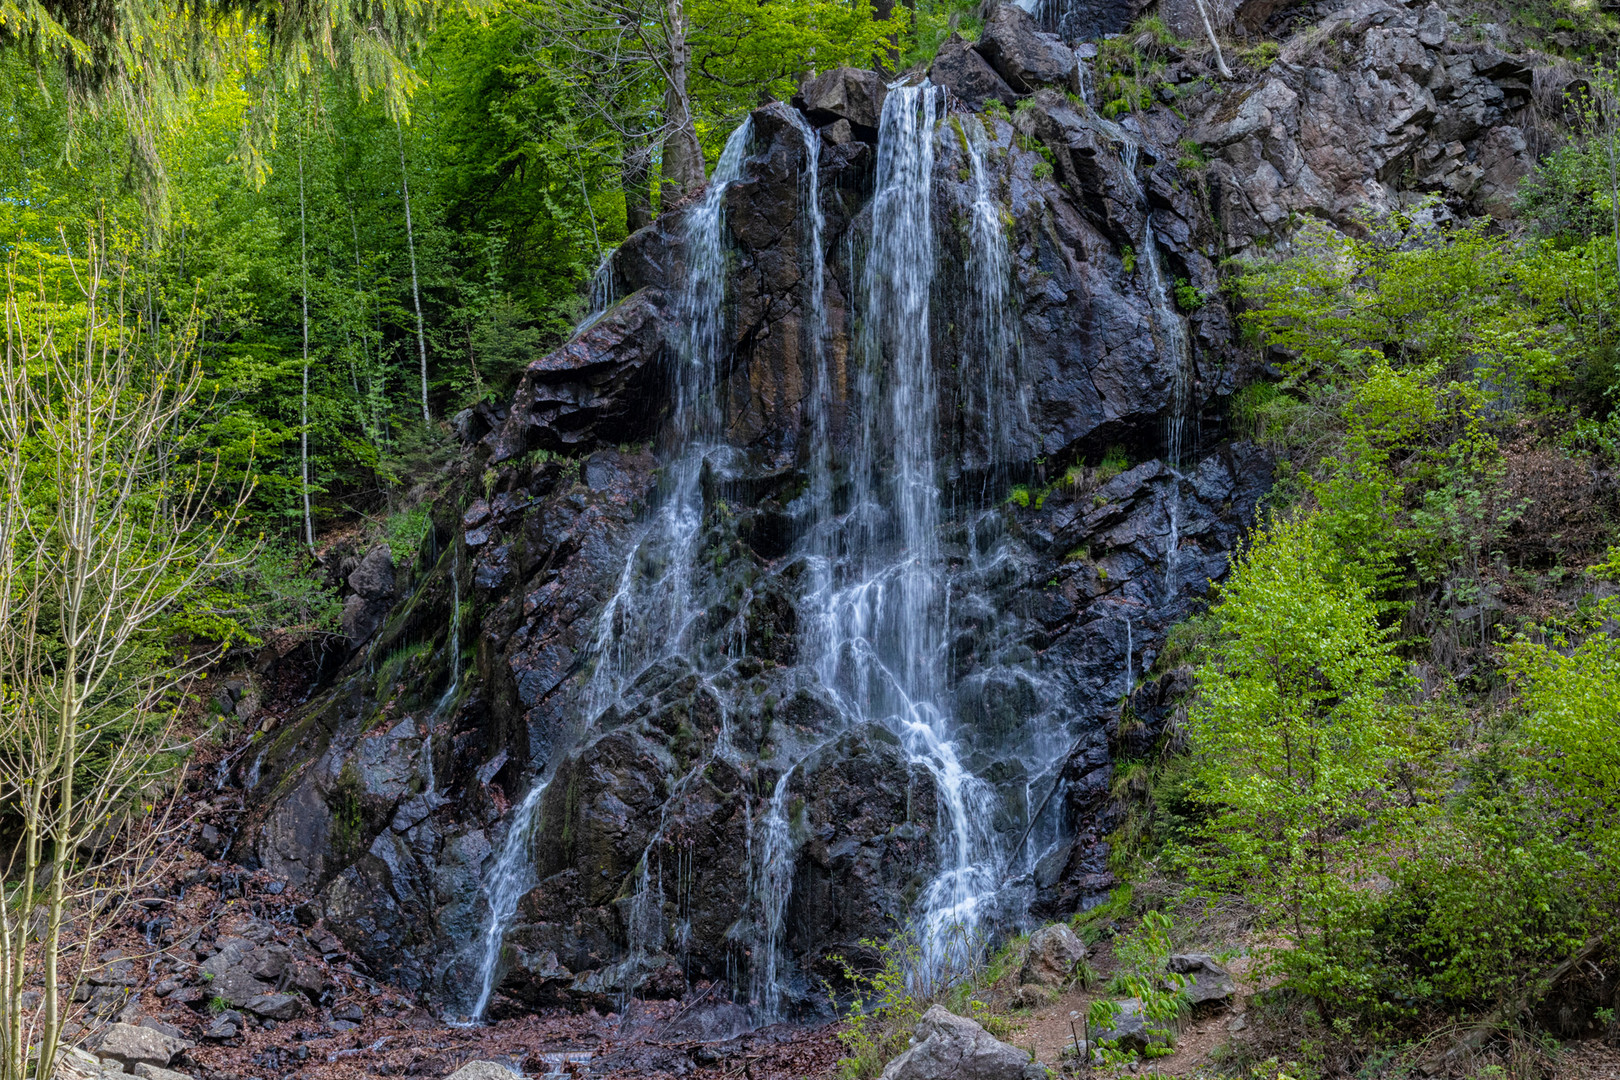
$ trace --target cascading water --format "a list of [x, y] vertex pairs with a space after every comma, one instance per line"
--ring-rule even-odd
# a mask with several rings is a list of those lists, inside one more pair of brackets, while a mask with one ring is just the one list
[[610, 250], [604, 254], [591, 280], [588, 297], [589, 310], [572, 332], [576, 335], [592, 326], [601, 318], [617, 299], [617, 290], [613, 267], [613, 259], [614, 251]]
[[[706, 456], [716, 449], [721, 417], [714, 393], [716, 366], [724, 332], [725, 269], [723, 198], [727, 187], [738, 175], [753, 130], [747, 119], [730, 135], [702, 199], [687, 212], [685, 240], [686, 280], [678, 300], [682, 334], [678, 342], [675, 409], [666, 430], [670, 458], [664, 501], [632, 546], [616, 588], [599, 621], [595, 643], [596, 665], [582, 701], [588, 726], [650, 664], [681, 649], [686, 632], [698, 613], [691, 602], [690, 573], [702, 518], [700, 480]], [[473, 1023], [482, 1019], [500, 979], [503, 944], [521, 898], [531, 885], [533, 829], [548, 780], [538, 779], [510, 817], [507, 835], [493, 861], [485, 887], [489, 910], [478, 956], [478, 995], [467, 1016]], [[643, 941], [645, 926], [632, 926], [632, 946]], [[648, 867], [644, 864], [640, 887], [646, 889]], [[611, 290], [611, 273], [597, 276]], [[662, 568], [651, 574], [637, 573], [649, 565]]]
[[926, 971], [939, 972], [970, 948], [985, 903], [1000, 879], [991, 822], [991, 790], [964, 767], [958, 754], [943, 669], [948, 600], [940, 547], [941, 503], [935, 444], [938, 407], [930, 347], [930, 309], [935, 261], [931, 205], [935, 126], [944, 94], [926, 85], [891, 88], [881, 117], [870, 245], [861, 277], [862, 322], [853, 403], [861, 433], [849, 466], [850, 507], [825, 537], [830, 562], [820, 603], [819, 677], [851, 723], [886, 726], [896, 734], [909, 761], [933, 776], [941, 806], [938, 827], [941, 867], [920, 898], [920, 933]]
[[[810, 402], [812, 453], [819, 467], [812, 467], [812, 502], [818, 504], [830, 494], [830, 444], [828, 428], [830, 377], [826, 364], [824, 298], [825, 285], [824, 216], [820, 203], [819, 167], [821, 138], [818, 132], [796, 111], [790, 114], [804, 141], [806, 161], [801, 177], [801, 198], [804, 209], [805, 243], [810, 263], [807, 276], [809, 311], [805, 328], [813, 385]], [[754, 984], [751, 996], [758, 1003], [765, 1022], [779, 1020], [782, 994], [780, 963], [780, 944], [783, 916], [792, 887], [794, 848], [787, 812], [790, 780], [797, 764], [784, 771], [774, 786], [765, 817], [756, 886], [762, 933], [758, 948], [761, 959], [751, 972]], [[819, 567], [825, 567], [825, 560], [816, 560]]]
[[[1026, 384], [1021, 372], [1016, 310], [1010, 290], [1011, 260], [1002, 221], [1004, 210], [993, 192], [980, 143], [989, 141], [981, 122], [972, 123], [977, 136], [963, 138], [975, 194], [969, 213], [969, 246], [966, 270], [973, 332], [968, 344], [978, 357], [981, 429], [986, 441], [987, 465], [1005, 464], [1016, 459], [1029, 427]], [[960, 368], [966, 372], [974, 366], [965, 356]]]
[[496, 855], [484, 887], [490, 913], [479, 944], [477, 980], [478, 994], [465, 1018], [469, 1023], [482, 1022], [502, 973], [501, 960], [506, 930], [516, 913], [519, 902], [530, 886], [532, 875], [532, 838], [539, 805], [547, 785], [537, 780], [523, 800], [511, 814], [507, 833]]
[[695, 616], [702, 612], [691, 603], [691, 569], [702, 522], [701, 477], [706, 459], [720, 450], [721, 409], [715, 398], [716, 376], [725, 328], [726, 255], [724, 237], [724, 194], [739, 174], [752, 133], [752, 119], [745, 119], [728, 139], [701, 200], [687, 211], [683, 244], [686, 266], [678, 303], [680, 333], [676, 342], [675, 403], [664, 433], [668, 457], [662, 503], [631, 548], [614, 593], [600, 617], [595, 645], [596, 664], [583, 704], [588, 719], [620, 699], [626, 687], [653, 662], [680, 651]]
[[1127, 139], [1122, 150], [1122, 159], [1144, 212], [1144, 219], [1141, 261], [1147, 272], [1149, 295], [1156, 338], [1161, 350], [1168, 353], [1173, 364], [1170, 407], [1166, 423], [1166, 462], [1173, 475], [1168, 509], [1169, 529], [1165, 554], [1166, 591], [1173, 595], [1179, 588], [1179, 548], [1178, 525], [1181, 475], [1178, 471], [1185, 451], [1186, 424], [1191, 403], [1193, 364], [1191, 345], [1185, 326], [1171, 299], [1161, 267], [1152, 215], [1135, 174], [1138, 146]]

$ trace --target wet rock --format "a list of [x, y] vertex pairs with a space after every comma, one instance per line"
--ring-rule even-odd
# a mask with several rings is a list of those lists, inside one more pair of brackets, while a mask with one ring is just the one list
[[1055, 989], [1065, 986], [1074, 975], [1079, 964], [1085, 960], [1088, 951], [1067, 924], [1057, 923], [1042, 928], [1030, 936], [1025, 962], [1020, 970], [1019, 983]]
[[103, 1058], [112, 1058], [129, 1067], [141, 1062], [165, 1067], [191, 1045], [185, 1041], [144, 1026], [122, 1023], [114, 1023], [105, 1029], [95, 1043], [93, 1050]]
[[1068, 47], [1052, 37], [1041, 34], [1033, 16], [1013, 3], [1000, 3], [992, 11], [984, 25], [976, 48], [1013, 91], [1028, 94], [1044, 86], [1072, 87], [1076, 69], [1075, 55]]
[[1045, 1067], [1031, 1061], [1028, 1052], [999, 1041], [973, 1021], [952, 1014], [939, 1005], [933, 1005], [917, 1023], [910, 1049], [886, 1065], [881, 1080], [1045, 1080]]
[[1126, 32], [1151, 5], [1145, 0], [1067, 0], [1056, 12], [1050, 24], [1062, 39], [1068, 41], [1085, 41]]
[[794, 106], [802, 110], [819, 126], [842, 119], [848, 122], [859, 138], [868, 141], [875, 140], [887, 91], [883, 78], [875, 72], [846, 67], [830, 70], [807, 82], [793, 100]]
[[982, 112], [988, 100], [998, 100], [1009, 108], [1016, 104], [1018, 95], [972, 45], [954, 33], [940, 48], [930, 69], [929, 76], [934, 83], [945, 86], [971, 109]]
[[1204, 954], [1176, 954], [1169, 958], [1167, 966], [1171, 973], [1182, 976], [1187, 981], [1183, 983], [1182, 990], [1194, 1008], [1202, 1005], [1227, 1001], [1236, 993], [1236, 984], [1230, 973], [1211, 956]]

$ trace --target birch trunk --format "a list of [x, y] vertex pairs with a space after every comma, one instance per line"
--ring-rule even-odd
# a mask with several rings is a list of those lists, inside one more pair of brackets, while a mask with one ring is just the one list
[[402, 126], [396, 121], [401, 168], [401, 175], [413, 300], [415, 312], [420, 369], [422, 416], [425, 424], [432, 422], [429, 407], [428, 367], [425, 345], [424, 323], [420, 299], [418, 272], [415, 251], [411, 204], [402, 131]]
[[312, 553], [315, 549], [310, 496], [309, 459], [309, 312], [307, 289], [307, 225], [305, 191], [303, 134], [300, 130], [298, 155], [299, 175], [302, 323], [302, 386], [300, 436], [302, 493], [306, 542]]

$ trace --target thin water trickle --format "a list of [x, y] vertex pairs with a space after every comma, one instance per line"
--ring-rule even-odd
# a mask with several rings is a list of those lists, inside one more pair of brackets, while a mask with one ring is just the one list
[[583, 332], [599, 321], [617, 299], [616, 281], [613, 269], [614, 250], [609, 250], [604, 255], [592, 277], [589, 289], [589, 310], [572, 332], [576, 335]]
[[1168, 352], [1173, 365], [1170, 408], [1166, 421], [1166, 463], [1171, 474], [1171, 489], [1168, 501], [1169, 532], [1165, 555], [1165, 581], [1167, 593], [1173, 597], [1179, 590], [1179, 539], [1180, 467], [1186, 450], [1185, 442], [1188, 414], [1190, 410], [1193, 373], [1193, 355], [1186, 327], [1171, 298], [1162, 270], [1152, 216], [1136, 175], [1137, 145], [1127, 138], [1122, 147], [1122, 161], [1144, 211], [1143, 238], [1141, 260], [1147, 272], [1149, 295], [1156, 340], [1161, 351]]
[[[811, 500], [818, 508], [831, 500], [831, 469], [829, 419], [832, 391], [825, 346], [825, 254], [822, 247], [825, 217], [820, 204], [819, 164], [821, 139], [818, 132], [796, 110], [790, 114], [804, 141], [806, 160], [800, 184], [809, 267], [807, 273], [809, 316], [805, 330], [813, 382], [809, 403], [812, 467]], [[762, 937], [757, 949], [762, 961], [754, 965], [752, 999], [758, 1002], [763, 1022], [779, 1020], [783, 990], [780, 950], [783, 915], [792, 889], [795, 851], [787, 809], [789, 783], [797, 762], [783, 772], [774, 786], [763, 823], [760, 863], [753, 892], [760, 910]], [[819, 579], [826, 567], [825, 559], [814, 559], [813, 577]], [[812, 586], [812, 593], [819, 593], [823, 583]]]
[[519, 902], [530, 886], [532, 874], [532, 839], [538, 808], [547, 786], [547, 782], [537, 780], [517, 808], [512, 812], [506, 835], [496, 855], [484, 888], [490, 911], [480, 943], [478, 976], [478, 995], [465, 1019], [472, 1023], [480, 1023], [484, 1017], [503, 972], [501, 962], [506, 930], [516, 913]]
[[1018, 459], [1029, 428], [1027, 390], [1022, 374], [1017, 312], [1011, 290], [1011, 259], [1003, 223], [1004, 210], [993, 189], [983, 155], [990, 138], [981, 121], [969, 121], [977, 135], [964, 138], [975, 195], [969, 213], [969, 246], [966, 270], [973, 332], [968, 341], [970, 353], [959, 367], [970, 372], [976, 359], [980, 372], [974, 388], [981, 397], [977, 410], [986, 444], [987, 466], [1004, 465]]

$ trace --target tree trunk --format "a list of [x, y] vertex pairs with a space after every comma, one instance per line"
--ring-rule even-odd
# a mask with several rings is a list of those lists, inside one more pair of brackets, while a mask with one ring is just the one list
[[[897, 40], [890, 37], [886, 55], [886, 60], [881, 69], [884, 74], [892, 76], [898, 72], [900, 56]], [[874, 21], [887, 21], [893, 17], [896, 0], [874, 0], [872, 7], [872, 14]]]
[[621, 172], [621, 184], [626, 200], [626, 233], [633, 233], [651, 224], [653, 219], [648, 161], [642, 147], [636, 146], [626, 156]]
[[424, 423], [430, 423], [428, 373], [423, 316], [421, 307], [410, 198], [402, 131], [402, 127], [396, 120], [396, 133], [398, 138], [401, 167], [401, 174], [413, 299], [415, 314], [420, 367], [421, 395], [421, 406]]
[[304, 515], [305, 539], [311, 551], [315, 550], [310, 497], [308, 420], [309, 406], [309, 320], [307, 286], [307, 239], [303, 139], [300, 130], [298, 155], [299, 173], [301, 267], [302, 328], [302, 374], [301, 429], [300, 437], [302, 496]]
[[700, 188], [705, 180], [704, 158], [696, 133], [687, 90], [687, 77], [691, 50], [687, 42], [683, 0], [667, 0], [667, 12], [670, 65], [665, 97], [665, 133], [662, 158], [661, 210], [669, 207], [681, 197]]

